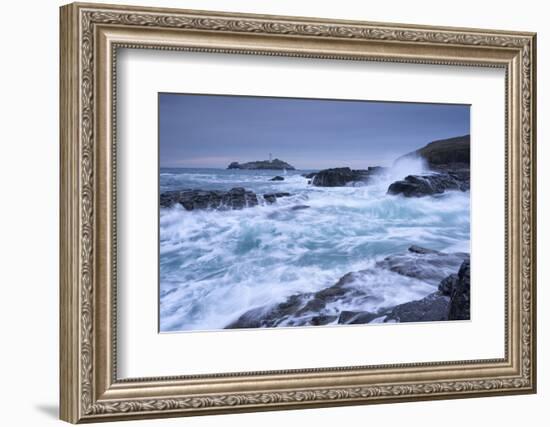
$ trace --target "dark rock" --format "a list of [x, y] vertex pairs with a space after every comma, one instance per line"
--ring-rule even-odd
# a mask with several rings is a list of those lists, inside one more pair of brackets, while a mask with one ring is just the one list
[[392, 183], [388, 189], [388, 194], [401, 194], [407, 197], [417, 197], [440, 194], [447, 190], [466, 191], [470, 190], [470, 135], [434, 141], [422, 148], [396, 159], [394, 166], [405, 160], [419, 157], [424, 159], [429, 167], [434, 173], [421, 175], [410, 175], [399, 181]]
[[361, 180], [363, 175], [354, 171], [349, 168], [335, 168], [333, 169], [325, 169], [317, 173], [312, 179], [311, 183], [317, 187], [341, 187], [346, 185], [347, 183]]
[[276, 326], [276, 322], [264, 324], [264, 318], [270, 319], [269, 318], [270, 313], [266, 313], [263, 307], [253, 309], [246, 312], [242, 315], [236, 320], [225, 327], [225, 329], [241, 329], [250, 328], [271, 327]]
[[[469, 259], [469, 255], [465, 253], [444, 253], [418, 247], [412, 247], [416, 251], [410, 251], [404, 254], [391, 255], [376, 263], [376, 267], [383, 268], [408, 277], [412, 277], [434, 285], [437, 285], [449, 275], [457, 271], [457, 270], [465, 259]], [[420, 250], [422, 252], [414, 252]]]
[[284, 181], [285, 179], [284, 177], [280, 176], [276, 176], [272, 178], [271, 177], [270, 181]]
[[[315, 292], [306, 292], [292, 295], [282, 302], [252, 309], [243, 314], [226, 328], [248, 328], [290, 326], [321, 325], [332, 323], [345, 324], [366, 324], [379, 317], [385, 316], [384, 321], [409, 322], [417, 322], [451, 320], [469, 318], [469, 254], [461, 253], [445, 253], [412, 245], [406, 253], [386, 257], [372, 268], [345, 274], [335, 284]], [[368, 280], [377, 280], [377, 271], [380, 267], [408, 277], [412, 277], [437, 286], [439, 283], [439, 290], [419, 300], [409, 302], [392, 307], [383, 307], [374, 312], [354, 309], [335, 312], [335, 307], [345, 307], [349, 302], [354, 307], [361, 307], [367, 303], [380, 307], [381, 299], [375, 295], [368, 294]]]
[[458, 274], [451, 274], [443, 279], [438, 286], [438, 292], [433, 293], [418, 301], [414, 301], [399, 305], [393, 308], [386, 316], [385, 322], [393, 320], [399, 322], [415, 322], [453, 320], [470, 320], [470, 262], [469, 257], [461, 264]]
[[296, 206], [292, 206], [290, 209], [294, 211], [297, 210], [302, 210], [310, 208], [310, 206], [308, 205], [294, 205]]
[[456, 286], [458, 281], [458, 275], [456, 274], [451, 274], [440, 282], [438, 289], [442, 294], [447, 296], [451, 296], [453, 290]]
[[383, 322], [393, 321], [400, 322], [415, 322], [438, 321], [448, 320], [449, 297], [445, 296], [438, 292], [435, 292], [420, 300], [410, 302], [399, 305], [395, 307], [389, 312]]
[[450, 320], [470, 320], [470, 260], [468, 259], [463, 262], [458, 273], [458, 279], [454, 284], [451, 294], [449, 312], [448, 316]]
[[469, 191], [469, 178], [466, 180], [462, 175], [446, 173], [434, 173], [425, 175], [408, 175], [404, 180], [396, 181], [390, 185], [387, 192], [393, 195], [401, 194], [407, 197], [420, 197], [428, 195], [440, 194], [448, 190], [465, 191]]
[[178, 200], [190, 197], [194, 194], [200, 190], [183, 189], [185, 190], [174, 191], [170, 191], [166, 192], [160, 194], [160, 198], [159, 202], [161, 207], [169, 207], [180, 202]]
[[457, 181], [458, 181], [460, 187], [460, 191], [469, 191], [470, 189], [470, 170], [468, 169], [462, 169], [460, 170], [456, 170], [448, 172], [449, 176]]
[[428, 166], [432, 169], [447, 170], [445, 171], [468, 168], [469, 170], [470, 160], [470, 134], [457, 137], [434, 141], [419, 149], [411, 153], [404, 155], [396, 160], [396, 164], [403, 160], [413, 158], [418, 156], [426, 160]]
[[364, 324], [368, 323], [377, 317], [378, 317], [378, 314], [364, 311], [347, 311], [343, 310], [340, 314], [338, 318], [338, 324]]
[[356, 180], [356, 177], [353, 172], [348, 166], [343, 168], [336, 168], [323, 170], [319, 172], [313, 177], [312, 182], [313, 186], [333, 187], [340, 186], [344, 186], [348, 183]]
[[303, 297], [299, 295], [293, 295], [285, 301], [276, 305], [267, 307], [261, 307], [250, 310], [241, 315], [237, 320], [226, 326], [227, 329], [242, 328], [275, 327], [288, 317], [288, 316], [297, 312], [299, 308], [303, 306]]
[[420, 254], [437, 254], [441, 252], [435, 251], [435, 250], [422, 247], [415, 245], [413, 245], [408, 248], [409, 253], [410, 252]]
[[426, 159], [430, 167], [441, 167], [445, 166], [446, 169], [469, 167], [470, 161], [470, 135], [465, 135], [457, 137], [441, 140], [434, 141], [419, 150], [418, 149], [418, 154], [425, 159]]
[[265, 170], [296, 170], [293, 166], [277, 158], [272, 160], [256, 161], [244, 163], [234, 162], [230, 163], [227, 169], [232, 169]]
[[358, 272], [351, 272], [347, 273], [338, 280], [337, 283], [326, 289], [335, 288], [340, 288], [344, 286], [352, 283], [356, 280]]
[[344, 288], [341, 281], [336, 283], [336, 284], [315, 293], [314, 295], [314, 299], [318, 299], [324, 301], [328, 299], [333, 299], [334, 297], [341, 296], [347, 293], [348, 289]]
[[311, 179], [306, 182], [308, 183], [306, 184], [311, 185], [312, 181]]
[[225, 327], [227, 329], [249, 328], [272, 327], [276, 327], [285, 322], [289, 325], [295, 326], [316, 325], [323, 325], [331, 323], [337, 320], [338, 315], [330, 314], [319, 314], [324, 305], [320, 300], [316, 300], [322, 304], [318, 306], [313, 303], [309, 305], [305, 305], [306, 301], [312, 297], [311, 293], [291, 295], [286, 301], [272, 306], [266, 306], [257, 308], [250, 310], [243, 314], [235, 321]]
[[179, 204], [187, 210], [208, 209], [241, 209], [247, 207], [252, 207], [258, 205], [258, 200], [256, 194], [243, 188], [239, 187], [226, 191], [185, 190], [165, 192], [160, 195], [160, 207], [169, 207], [175, 204]]
[[311, 325], [316, 326], [324, 325], [329, 324], [335, 321], [338, 317], [339, 316], [333, 315], [318, 315], [320, 316], [315, 316], [311, 317], [310, 321]]
[[273, 203], [277, 201], [277, 198], [286, 197], [292, 196], [291, 195], [291, 194], [287, 192], [279, 192], [277, 193], [268, 193], [263, 195], [264, 199], [269, 203]]
[[241, 187], [237, 187], [230, 190], [222, 196], [222, 206], [227, 206], [233, 209], [241, 209], [245, 207], [250, 207], [258, 205], [258, 200], [256, 194], [251, 191], [248, 191]]
[[327, 302], [325, 298], [319, 297], [314, 296], [314, 297], [307, 302], [297, 313], [297, 314], [302, 315], [308, 313], [317, 313], [324, 309]]
[[364, 293], [353, 288], [346, 288], [345, 285], [352, 282], [354, 273], [349, 273], [344, 276], [335, 284], [319, 291], [292, 295], [282, 302], [274, 305], [259, 307], [248, 311], [240, 316], [237, 320], [225, 327], [228, 328], [242, 328], [275, 327], [285, 322], [294, 326], [325, 324], [321, 322], [331, 323], [338, 318], [337, 314], [327, 314], [323, 312], [328, 304], [335, 302], [341, 299], [350, 297], [355, 298], [368, 296]]
[[367, 169], [361, 169], [353, 170], [348, 167], [326, 169], [310, 175], [312, 175], [312, 186], [331, 187], [345, 186], [349, 184], [362, 183], [368, 182], [373, 176], [380, 175], [386, 172], [387, 168], [375, 166]]
[[327, 303], [335, 301], [347, 294], [349, 290], [343, 287], [340, 281], [335, 284], [329, 287], [315, 293], [307, 295], [312, 297], [308, 301], [296, 314], [302, 315], [308, 313], [308, 312], [317, 313], [324, 309], [326, 307]]
[[350, 272], [343, 276], [333, 285], [311, 294], [308, 294], [309, 299], [305, 305], [296, 313], [300, 315], [313, 312], [319, 312], [324, 309], [329, 304], [344, 299], [353, 299], [357, 301], [361, 300], [365, 301], [375, 299], [375, 297], [369, 295], [363, 290], [350, 286], [362, 272]]

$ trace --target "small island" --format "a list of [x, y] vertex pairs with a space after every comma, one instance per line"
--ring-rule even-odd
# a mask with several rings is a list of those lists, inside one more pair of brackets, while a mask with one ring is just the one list
[[259, 170], [295, 170], [295, 167], [286, 162], [276, 158], [272, 160], [255, 161], [246, 163], [232, 162], [226, 169], [236, 169]]

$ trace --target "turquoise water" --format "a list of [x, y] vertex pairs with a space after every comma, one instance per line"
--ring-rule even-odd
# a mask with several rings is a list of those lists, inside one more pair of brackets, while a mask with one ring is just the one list
[[[269, 192], [289, 192], [293, 196], [279, 199], [273, 206], [263, 203], [256, 207], [229, 211], [186, 211], [180, 206], [160, 210], [160, 331], [212, 330], [222, 328], [252, 308], [282, 302], [292, 294], [319, 290], [330, 286], [346, 273], [372, 267], [375, 262], [388, 255], [403, 253], [413, 244], [443, 251], [470, 252], [470, 193], [449, 192], [437, 197], [408, 198], [386, 195], [389, 184], [409, 173], [419, 172], [418, 165], [409, 165], [408, 170], [394, 170], [391, 174], [368, 185], [330, 188], [313, 187], [300, 175], [309, 171], [261, 171], [198, 169], [160, 169], [160, 191], [183, 189], [226, 190], [235, 187], [243, 187], [260, 195]], [[423, 297], [435, 290], [433, 284], [402, 282], [381, 272], [371, 287], [386, 304], [398, 304]], [[269, 181], [274, 175], [284, 175], [285, 181]], [[309, 205], [309, 209], [291, 210], [294, 205]]]

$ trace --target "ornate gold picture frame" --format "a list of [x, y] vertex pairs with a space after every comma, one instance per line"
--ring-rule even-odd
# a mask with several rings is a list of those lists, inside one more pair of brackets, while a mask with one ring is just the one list
[[[536, 206], [535, 133], [536, 36], [531, 33], [284, 17], [76, 3], [61, 7], [61, 28], [60, 133], [61, 137], [60, 302], [60, 418], [71, 423], [285, 409], [529, 393], [536, 392]], [[504, 357], [499, 359], [319, 368], [165, 377], [121, 379], [117, 376], [117, 314], [116, 117], [117, 50], [123, 48], [273, 56], [456, 66], [495, 67], [505, 70], [506, 82], [502, 92], [506, 107], [505, 130], [505, 244], [505, 330]]]

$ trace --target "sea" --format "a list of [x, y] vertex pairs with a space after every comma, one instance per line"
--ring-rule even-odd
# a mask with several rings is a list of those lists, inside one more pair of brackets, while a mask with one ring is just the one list
[[[345, 274], [373, 267], [378, 261], [390, 255], [407, 253], [409, 246], [414, 245], [445, 252], [470, 252], [470, 192], [451, 191], [435, 197], [409, 198], [387, 194], [388, 185], [408, 174], [425, 172], [422, 162], [410, 161], [365, 184], [341, 187], [313, 187], [303, 175], [314, 170], [265, 170], [160, 168], [160, 192], [185, 189], [226, 190], [236, 187], [243, 187], [256, 193], [260, 202], [259, 206], [236, 210], [204, 210], [188, 211], [178, 205], [160, 210], [160, 332], [220, 330], [244, 313], [254, 308], [283, 302], [292, 294], [318, 291], [333, 285]], [[387, 276], [387, 271], [380, 271], [378, 276], [368, 285], [376, 295], [378, 307], [332, 307], [333, 310], [356, 309], [379, 309], [382, 305], [391, 306], [422, 298], [438, 289], [437, 285], [426, 283], [411, 284], [410, 280]], [[273, 205], [263, 201], [262, 194], [287, 191], [292, 196], [280, 198]], [[276, 175], [284, 176], [284, 181], [270, 181]], [[298, 205], [309, 208], [292, 209]]]

